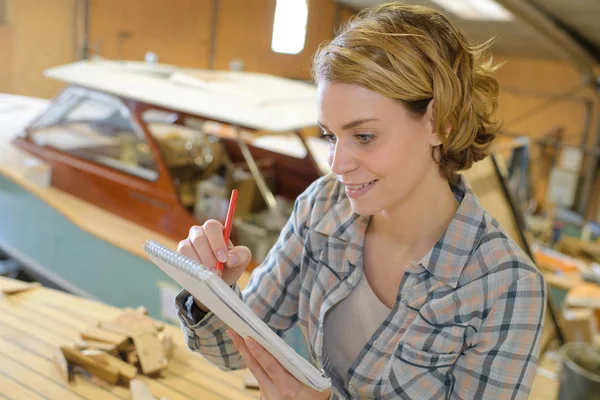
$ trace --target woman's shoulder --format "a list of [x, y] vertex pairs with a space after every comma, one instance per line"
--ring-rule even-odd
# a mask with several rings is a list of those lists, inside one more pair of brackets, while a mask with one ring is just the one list
[[543, 275], [530, 257], [506, 232], [497, 220], [488, 213], [484, 212], [485, 231], [481, 238], [472, 255], [469, 267], [472, 276], [478, 276], [492, 284], [509, 287], [523, 279], [533, 279], [540, 282], [540, 290], [543, 290], [544, 281]]

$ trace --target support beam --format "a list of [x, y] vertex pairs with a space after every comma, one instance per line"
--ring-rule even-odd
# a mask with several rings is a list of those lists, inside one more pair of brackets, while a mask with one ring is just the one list
[[594, 67], [596, 61], [592, 55], [579, 43], [575, 40], [565, 31], [558, 26], [554, 21], [528, 1], [522, 0], [495, 0], [501, 5], [517, 17], [525, 22], [546, 38], [553, 44], [559, 54], [560, 52], [566, 60], [573, 62], [582, 73], [586, 81], [591, 84], [595, 82]]

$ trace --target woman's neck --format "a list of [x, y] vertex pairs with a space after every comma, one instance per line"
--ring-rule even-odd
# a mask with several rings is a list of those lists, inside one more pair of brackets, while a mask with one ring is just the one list
[[420, 183], [411, 194], [400, 203], [380, 212], [372, 217], [369, 226], [369, 231], [377, 236], [394, 242], [395, 250], [408, 256], [423, 257], [435, 244], [446, 230], [457, 210], [458, 204], [452, 192], [447, 180], [436, 173], [429, 176]]

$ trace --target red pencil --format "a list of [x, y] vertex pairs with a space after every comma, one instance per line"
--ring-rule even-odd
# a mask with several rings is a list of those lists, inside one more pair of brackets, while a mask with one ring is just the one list
[[[229, 242], [236, 204], [237, 203], [238, 191], [235, 189], [233, 189], [232, 192], [228, 210], [225, 223], [224, 232], [224, 239], [227, 247]], [[218, 261], [216, 268], [217, 274], [221, 277], [224, 269], [224, 262]]]

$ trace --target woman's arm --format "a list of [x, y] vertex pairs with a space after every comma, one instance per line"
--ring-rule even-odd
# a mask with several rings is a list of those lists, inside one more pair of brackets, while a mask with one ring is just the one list
[[[303, 249], [303, 243], [298, 230], [298, 205], [302, 202], [297, 200], [294, 212], [283, 229], [276, 243], [260, 267], [254, 271], [247, 288], [242, 294], [237, 284], [232, 287], [260, 319], [266, 322], [274, 331], [280, 335], [293, 326], [297, 319], [298, 301], [300, 286], [299, 274]], [[245, 364], [230, 338], [224, 333], [229, 327], [212, 312], [202, 313], [187, 291], [183, 291], [177, 296], [176, 303], [182, 329], [186, 337], [188, 346], [191, 350], [200, 352], [204, 357], [222, 369], [228, 370], [245, 368]]]
[[452, 371], [452, 389], [450, 393], [450, 399], [526, 399], [531, 388], [538, 362], [546, 304], [546, 290], [542, 275], [538, 273], [532, 273], [514, 282], [507, 291], [499, 296], [489, 310], [483, 323], [475, 335], [470, 347], [457, 360]]

